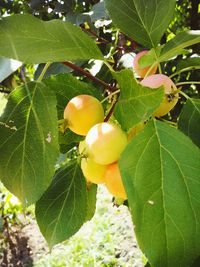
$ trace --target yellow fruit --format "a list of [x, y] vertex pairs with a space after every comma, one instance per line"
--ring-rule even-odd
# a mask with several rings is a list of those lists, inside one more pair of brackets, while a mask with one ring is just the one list
[[141, 83], [142, 85], [153, 89], [157, 88], [161, 86], [164, 86], [165, 96], [161, 104], [158, 109], [157, 109], [153, 115], [156, 117], [160, 117], [166, 115], [176, 104], [178, 100], [178, 93], [173, 94], [177, 89], [175, 85], [171, 79], [167, 76], [162, 74], [156, 74], [147, 77], [142, 80]]
[[110, 165], [109, 165], [106, 170], [105, 175], [105, 184], [108, 190], [113, 196], [124, 199], [127, 199], [127, 197], [122, 180], [120, 172], [118, 165], [118, 163], [114, 163]]
[[67, 105], [64, 111], [64, 118], [67, 122], [69, 129], [75, 133], [79, 135], [81, 135], [85, 136], [91, 127], [96, 124], [100, 122], [103, 122], [104, 118], [104, 112], [103, 108], [101, 104], [97, 99], [92, 96], [88, 95], [78, 95], [70, 100]]
[[88, 154], [90, 158], [94, 160], [95, 162], [99, 164], [106, 165], [110, 164], [118, 160], [120, 156], [121, 153], [124, 149], [127, 144], [127, 137], [126, 133], [124, 133], [118, 125], [104, 122], [105, 123], [101, 123], [97, 124], [91, 128], [87, 135], [85, 140]]
[[79, 150], [79, 154], [81, 155], [85, 155], [86, 157], [87, 153], [87, 149], [85, 140], [81, 141], [80, 141], [78, 149]]
[[98, 164], [91, 159], [87, 158], [83, 158], [81, 161], [81, 168], [84, 175], [87, 180], [88, 181], [97, 184], [104, 183], [105, 181], [105, 177], [106, 165], [102, 165]]
[[[138, 62], [140, 58], [144, 55], [145, 55], [150, 51], [144, 50], [146, 51], [139, 52], [135, 57], [133, 63], [133, 68], [135, 72], [136, 72], [139, 77], [144, 78], [146, 74], [149, 70], [151, 66], [149, 66], [142, 68], [139, 67], [139, 63]], [[148, 75], [151, 75], [156, 73], [158, 67], [156, 64], [151, 70]]]

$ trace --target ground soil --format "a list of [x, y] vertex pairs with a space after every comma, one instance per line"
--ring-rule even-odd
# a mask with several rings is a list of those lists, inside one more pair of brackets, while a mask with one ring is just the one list
[[2, 243], [1, 241], [2, 247], [0, 257], [0, 267], [29, 267], [33, 266], [33, 262], [43, 256], [43, 255], [48, 253], [48, 247], [44, 239], [40, 233], [37, 225], [35, 221], [31, 220], [28, 224], [21, 226], [17, 225], [9, 226], [9, 228], [5, 227], [2, 238]]

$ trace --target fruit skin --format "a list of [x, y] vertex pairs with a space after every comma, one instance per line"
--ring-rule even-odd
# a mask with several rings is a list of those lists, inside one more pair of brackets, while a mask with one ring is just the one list
[[163, 74], [157, 74], [146, 77], [141, 82], [142, 85], [153, 89], [157, 88], [161, 86], [164, 86], [165, 96], [161, 104], [158, 109], [157, 109], [153, 115], [156, 117], [160, 117], [165, 115], [175, 106], [178, 101], [178, 93], [177, 93], [173, 95], [173, 91], [174, 93], [177, 89], [175, 85], [171, 79], [167, 76]]
[[102, 123], [97, 124], [91, 128], [87, 135], [85, 140], [87, 148], [86, 148], [89, 157], [99, 164], [106, 165], [110, 164], [118, 160], [120, 156], [121, 153], [124, 149], [127, 144], [127, 136], [125, 132], [123, 132], [119, 126], [115, 124], [104, 122]]
[[[146, 50], [139, 52], [135, 57], [133, 63], [133, 68], [136, 73], [139, 77], [144, 78], [146, 74], [150, 68], [152, 66], [148, 66], [144, 68], [139, 68], [139, 64], [138, 62], [140, 58], [144, 55], [146, 55], [149, 51], [147, 50]], [[148, 75], [152, 75], [156, 73], [158, 66], [159, 65], [155, 65], [151, 70]]]
[[87, 155], [87, 148], [85, 140], [81, 141], [80, 140], [78, 150], [80, 155], [88, 156]]
[[92, 159], [88, 158], [83, 158], [81, 161], [81, 168], [84, 175], [87, 180], [88, 181], [96, 184], [100, 184], [105, 182], [105, 174], [107, 166], [105, 165], [101, 165], [93, 161]]
[[109, 165], [106, 170], [105, 175], [105, 184], [108, 190], [113, 196], [121, 198], [125, 200], [127, 197], [124, 186], [122, 180], [119, 168], [118, 163], [114, 163], [110, 165]]
[[96, 124], [100, 122], [103, 122], [104, 118], [104, 111], [102, 106], [98, 99], [92, 96], [88, 95], [78, 95], [70, 100], [66, 106], [64, 112], [64, 119], [67, 121], [69, 129], [75, 133], [79, 135], [81, 135], [85, 136], [91, 127]]

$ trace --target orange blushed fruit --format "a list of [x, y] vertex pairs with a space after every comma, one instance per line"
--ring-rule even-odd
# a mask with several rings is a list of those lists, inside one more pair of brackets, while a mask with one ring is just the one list
[[67, 122], [67, 125], [70, 130], [79, 135], [81, 135], [85, 136], [88, 132], [92, 126], [98, 123], [103, 122], [104, 118], [104, 111], [102, 106], [98, 99], [92, 96], [88, 95], [78, 95], [70, 100], [67, 105], [64, 111], [64, 118]]
[[114, 196], [125, 200], [127, 197], [122, 180], [119, 168], [118, 163], [114, 163], [110, 165], [109, 165], [106, 170], [105, 175], [105, 184], [109, 192]]
[[[148, 66], [143, 68], [139, 67], [139, 63], [138, 62], [141, 57], [145, 55], [150, 51], [147, 50], [146, 50], [139, 52], [135, 57], [133, 63], [133, 68], [136, 73], [139, 77], [144, 78], [146, 74], [149, 70], [151, 66]], [[156, 64], [151, 70], [148, 75], [151, 75], [156, 73], [158, 67]]]
[[160, 117], [166, 115], [176, 104], [178, 100], [178, 93], [174, 93], [177, 89], [175, 85], [171, 79], [167, 76], [163, 74], [156, 74], [147, 77], [142, 80], [141, 83], [142, 85], [153, 89], [163, 86], [165, 95], [162, 102], [159, 107], [155, 112], [153, 115], [156, 117]]

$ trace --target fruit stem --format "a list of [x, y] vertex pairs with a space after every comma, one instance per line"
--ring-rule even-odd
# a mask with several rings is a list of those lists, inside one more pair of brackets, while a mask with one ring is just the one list
[[162, 73], [162, 71], [161, 66], [159, 62], [157, 54], [155, 50], [156, 49], [153, 49], [156, 61], [157, 62], [154, 62], [152, 66], [148, 69], [147, 73], [146, 73], [144, 78], [146, 78], [150, 73], [153, 68], [158, 64], [159, 72], [161, 75]]
[[180, 94], [183, 96], [187, 99], [191, 98], [187, 95], [187, 94], [182, 91], [180, 91]]
[[200, 84], [200, 82], [196, 81], [189, 81], [187, 82], [180, 82], [175, 85], [177, 86], [190, 84]]
[[114, 70], [107, 60], [103, 60], [104, 64], [107, 66], [111, 73], [116, 71], [114, 71]]
[[200, 69], [200, 66], [195, 66], [197, 67], [193, 66], [190, 66], [192, 67], [188, 67], [174, 73], [175, 74], [170, 75], [170, 78], [172, 78], [177, 75], [183, 72], [185, 72], [191, 70], [196, 70]]
[[175, 122], [169, 121], [165, 119], [161, 118], [160, 119], [160, 120], [174, 126], [177, 126], [177, 123]]
[[42, 81], [43, 78], [47, 70], [51, 64], [50, 62], [47, 62], [44, 67], [42, 71], [37, 80], [38, 82]]
[[162, 74], [162, 71], [160, 63], [158, 65], [159, 73]]
[[86, 71], [80, 67], [76, 66], [76, 65], [68, 61], [63, 62], [61, 63], [63, 64], [78, 72], [82, 74], [91, 80], [97, 83], [102, 86], [106, 89], [110, 91], [111, 92], [113, 92], [117, 90], [117, 88], [108, 84], [109, 83], [106, 83], [98, 78], [94, 76], [87, 71]]
[[116, 91], [111, 93], [101, 101], [101, 105], [103, 103], [108, 99], [116, 94], [118, 94], [120, 91], [120, 89], [116, 90]]

